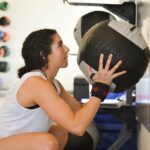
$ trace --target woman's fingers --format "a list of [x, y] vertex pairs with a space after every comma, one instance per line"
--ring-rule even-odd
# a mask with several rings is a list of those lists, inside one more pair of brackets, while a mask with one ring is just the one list
[[112, 79], [116, 78], [123, 75], [128, 71], [125, 70], [120, 72], [114, 73], [120, 66], [122, 63], [122, 61], [120, 59], [118, 62], [110, 71], [112, 74]]
[[126, 73], [127, 71], [124, 70], [124, 71], [119, 72], [115, 73], [112, 75], [112, 79], [116, 78]]
[[126, 73], [126, 71], [125, 70], [120, 72], [115, 73], [115, 71], [119, 68], [122, 63], [122, 62], [120, 59], [110, 70], [110, 66], [112, 61], [113, 55], [111, 54], [110, 53], [106, 62], [106, 64], [104, 67], [104, 54], [100, 54], [99, 63], [98, 71], [95, 75], [93, 72], [91, 67], [89, 65], [88, 68], [88, 73], [91, 79], [93, 80], [93, 75], [94, 77], [94, 81], [97, 82], [111, 83], [113, 79]]
[[110, 65], [112, 60], [113, 55], [111, 53], [108, 57], [105, 67], [105, 70], [109, 70]]
[[91, 80], [93, 81], [93, 76], [94, 78], [95, 72], [94, 74], [91, 67], [87, 65], [87, 70]]
[[91, 68], [88, 64], [87, 67], [87, 71], [90, 76], [93, 72], [92, 71], [92, 66]]
[[120, 59], [117, 63], [110, 71], [112, 74], [119, 68], [122, 63], [122, 61]]
[[99, 60], [99, 69], [97, 70], [102, 70], [103, 68], [103, 64], [104, 54], [101, 54]]
[[[113, 55], [111, 54], [109, 54], [105, 67], [105, 70], [109, 70], [110, 65], [112, 60]], [[103, 63], [104, 59], [104, 54], [102, 54], [100, 55], [99, 64], [99, 70], [102, 70], [103, 68], [104, 61]]]

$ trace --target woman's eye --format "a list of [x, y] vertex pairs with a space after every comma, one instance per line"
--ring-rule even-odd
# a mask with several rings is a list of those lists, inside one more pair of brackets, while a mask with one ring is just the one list
[[62, 47], [62, 43], [57, 46]]

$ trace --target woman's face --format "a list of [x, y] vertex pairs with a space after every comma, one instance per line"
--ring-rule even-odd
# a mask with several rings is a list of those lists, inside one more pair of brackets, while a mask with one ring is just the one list
[[49, 56], [48, 55], [48, 59], [49, 65], [57, 66], [55, 67], [59, 68], [63, 68], [68, 66], [68, 54], [69, 48], [66, 46], [64, 44], [61, 38], [57, 32], [53, 37], [53, 44], [51, 46], [52, 51], [51, 52]]

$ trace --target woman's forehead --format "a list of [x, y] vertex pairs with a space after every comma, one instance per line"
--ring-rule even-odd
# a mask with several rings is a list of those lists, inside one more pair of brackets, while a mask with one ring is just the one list
[[59, 41], [63, 41], [62, 40], [59, 34], [57, 32], [53, 37], [53, 43], [58, 43]]

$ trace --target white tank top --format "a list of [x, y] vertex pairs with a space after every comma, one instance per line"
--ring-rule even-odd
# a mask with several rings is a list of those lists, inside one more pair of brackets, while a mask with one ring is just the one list
[[[28, 78], [32, 76], [39, 76], [45, 79], [46, 79], [44, 75], [41, 72], [37, 71], [31, 71], [33, 72], [26, 73], [17, 83], [14, 87], [10, 89], [6, 98], [4, 101], [3, 105], [0, 110], [0, 138], [21, 133], [32, 132], [47, 132], [49, 129], [52, 123], [52, 121], [47, 114], [47, 113], [42, 110], [41, 107], [40, 107], [33, 109], [29, 109], [24, 107], [18, 103], [17, 98], [17, 93], [19, 89], [25, 81]], [[54, 80], [53, 83], [54, 84], [56, 89], [57, 89], [58, 94], [60, 94], [60, 89], [58, 84], [56, 80]]]

